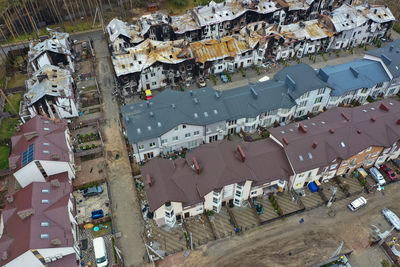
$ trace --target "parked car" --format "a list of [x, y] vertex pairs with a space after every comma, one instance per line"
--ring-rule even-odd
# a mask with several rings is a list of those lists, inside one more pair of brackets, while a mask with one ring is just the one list
[[107, 253], [105, 242], [103, 237], [98, 237], [93, 239], [93, 245], [96, 262], [96, 265], [99, 267], [104, 267], [108, 266], [108, 262]]
[[197, 82], [200, 88], [201, 87], [205, 87], [207, 85], [203, 77], [199, 77], [197, 81]]
[[103, 191], [102, 187], [99, 185], [90, 187], [87, 188], [82, 190], [82, 195], [86, 198], [92, 196], [98, 195], [102, 193]]
[[225, 73], [221, 73], [220, 77], [221, 75], [221, 80], [225, 83], [227, 83], [229, 80], [226, 74]]
[[382, 212], [383, 216], [389, 221], [389, 223], [393, 225], [396, 230], [400, 231], [400, 220], [398, 216], [390, 210], [388, 209], [383, 209]]
[[373, 167], [369, 169], [369, 171], [371, 175], [371, 176], [379, 185], [383, 185], [387, 182], [384, 179], [384, 178], [380, 172], [379, 172], [377, 168]]
[[367, 204], [367, 200], [363, 197], [360, 197], [356, 199], [349, 204], [348, 207], [351, 211], [355, 211], [364, 206]]
[[393, 181], [397, 179], [398, 178], [396, 174], [385, 164], [381, 164], [383, 165], [380, 165], [380, 169], [387, 174], [389, 178]]

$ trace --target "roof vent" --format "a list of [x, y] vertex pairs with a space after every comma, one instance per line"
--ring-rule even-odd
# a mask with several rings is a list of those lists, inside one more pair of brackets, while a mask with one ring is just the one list
[[4, 261], [6, 261], [8, 258], [8, 251], [3, 251], [1, 259]]
[[195, 157], [192, 158], [193, 162], [193, 167], [198, 175], [199, 173], [200, 175], [200, 170], [199, 165]]
[[332, 135], [335, 131], [333, 128], [330, 128], [329, 131]]
[[349, 121], [350, 121], [350, 118], [347, 116], [348, 115], [343, 112], [341, 112], [342, 117], [346, 120]]
[[51, 180], [51, 186], [56, 187], [60, 187], [60, 183], [58, 179], [53, 179], [55, 180]]
[[393, 47], [395, 46], [391, 45], [390, 44], [389, 51], [391, 51], [395, 48]]
[[286, 137], [283, 137], [282, 139], [285, 144], [288, 145], [289, 143]]
[[375, 117], [371, 117], [370, 121], [371, 120], [373, 122], [377, 121], [376, 120], [376, 118]]
[[146, 174], [146, 181], [149, 187], [153, 186], [152, 185], [151, 177], [150, 174]]
[[197, 98], [193, 98], [193, 102], [196, 104], [200, 103], [199, 102]]
[[241, 157], [242, 162], [245, 162], [245, 157], [246, 159], [245, 154], [240, 145], [238, 145], [237, 148], [237, 150]]
[[357, 133], [360, 134], [361, 134], [361, 130], [357, 130]]
[[20, 211], [17, 213], [21, 220], [23, 220], [34, 214], [35, 214], [35, 213], [34, 209], [30, 208], [32, 209], [28, 209]]
[[53, 246], [57, 246], [61, 245], [61, 240], [59, 239], [53, 239], [52, 238], [51, 243]]
[[298, 128], [299, 130], [300, 131], [304, 133], [308, 132], [307, 131], [307, 130], [303, 124], [301, 123], [300, 123]]
[[318, 144], [317, 142], [313, 142], [312, 146], [313, 150], [314, 148], [315, 150]]
[[400, 125], [400, 119], [397, 120], [397, 125]]
[[52, 154], [51, 157], [52, 160], [59, 160], [60, 158], [59, 154]]
[[256, 91], [252, 86], [250, 90], [254, 98], [257, 98], [258, 97], [258, 93]]
[[21, 129], [19, 125], [15, 125], [14, 127], [16, 132], [20, 132]]
[[25, 137], [27, 141], [28, 141], [38, 136], [39, 136], [37, 132], [35, 131], [33, 132], [28, 132], [24, 134]]
[[389, 111], [389, 108], [386, 104], [382, 103], [381, 103], [379, 107], [380, 109], [385, 111]]

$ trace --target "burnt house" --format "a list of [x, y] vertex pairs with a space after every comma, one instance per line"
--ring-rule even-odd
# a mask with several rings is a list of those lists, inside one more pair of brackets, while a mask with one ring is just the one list
[[154, 12], [154, 13], [140, 17], [138, 21], [140, 25], [141, 29], [141, 35], [144, 39], [148, 39], [160, 41], [168, 41], [175, 40], [175, 34], [171, 25], [172, 20], [171, 17], [160, 12]]

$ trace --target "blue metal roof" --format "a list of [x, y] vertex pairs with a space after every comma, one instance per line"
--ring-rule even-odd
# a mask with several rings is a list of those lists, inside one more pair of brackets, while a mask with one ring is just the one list
[[321, 79], [327, 82], [332, 89], [331, 96], [340, 96], [349, 91], [350, 91], [362, 88], [370, 88], [379, 83], [389, 81], [390, 79], [386, 72], [380, 63], [376, 61], [364, 60], [357, 59], [353, 61], [348, 63], [332, 66], [328, 66], [319, 70], [319, 75]]
[[366, 52], [367, 55], [373, 56], [381, 59], [389, 70], [393, 77], [400, 77], [400, 39], [398, 39], [394, 41], [381, 48], [376, 49], [369, 51]]

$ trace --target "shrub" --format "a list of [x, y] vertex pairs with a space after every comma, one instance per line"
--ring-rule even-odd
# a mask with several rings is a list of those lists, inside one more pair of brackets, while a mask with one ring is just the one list
[[232, 82], [232, 78], [230, 74], [225, 70], [224, 73], [227, 77], [229, 82]]
[[187, 2], [189, 1], [185, 0], [172, 0], [172, 3], [178, 6], [183, 6], [187, 5]]
[[211, 73], [210, 77], [214, 84], [215, 86], [216, 84], [216, 79], [214, 75], [212, 74]]
[[400, 23], [398, 23], [396, 22], [393, 26], [393, 30], [394, 30], [399, 33], [400, 33]]
[[93, 143], [91, 147], [93, 148], [92, 149], [96, 148], [96, 145], [94, 144]]
[[368, 96], [366, 100], [368, 100], [366, 101], [370, 103], [374, 102], [374, 99], [370, 96]]
[[366, 186], [367, 181], [364, 179], [360, 182], [361, 186]]
[[82, 146], [80, 146], [80, 150], [84, 150], [84, 147]]
[[86, 150], [90, 149], [90, 146], [88, 145], [86, 145]]
[[118, 263], [117, 259], [117, 255], [115, 247], [115, 241], [113, 236], [112, 239], [112, 244], [114, 259], [114, 264], [117, 264]]

